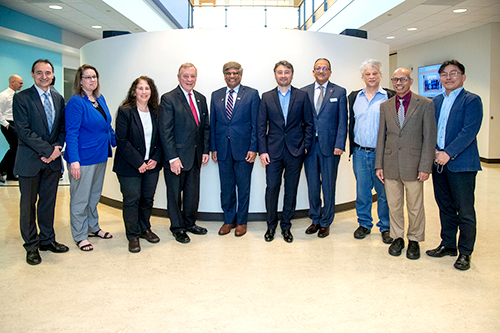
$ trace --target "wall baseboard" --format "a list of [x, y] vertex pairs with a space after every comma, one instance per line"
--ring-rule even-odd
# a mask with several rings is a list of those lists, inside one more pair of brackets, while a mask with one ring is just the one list
[[490, 164], [496, 163], [500, 163], [500, 159], [489, 159], [481, 157], [480, 156], [480, 161], [484, 163], [492, 163]]

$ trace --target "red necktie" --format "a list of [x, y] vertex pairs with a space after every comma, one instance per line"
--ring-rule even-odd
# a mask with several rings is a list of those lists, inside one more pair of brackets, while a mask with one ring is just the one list
[[197, 126], [199, 126], [199, 120], [195, 105], [194, 104], [191, 95], [193, 94], [189, 93], [188, 92], [189, 97], [189, 101], [190, 107], [192, 112]]

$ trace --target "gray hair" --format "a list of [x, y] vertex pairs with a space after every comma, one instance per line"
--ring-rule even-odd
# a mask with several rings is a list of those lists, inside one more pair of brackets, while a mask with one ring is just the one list
[[364, 71], [367, 67], [372, 67], [378, 70], [380, 74], [381, 72], [382, 74], [382, 64], [381, 62], [374, 59], [368, 59], [363, 62], [359, 68], [360, 71], [363, 77]]

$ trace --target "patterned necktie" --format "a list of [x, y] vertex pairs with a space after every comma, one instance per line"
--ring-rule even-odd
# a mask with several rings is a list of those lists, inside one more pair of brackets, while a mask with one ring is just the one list
[[54, 120], [54, 111], [50, 102], [50, 93], [48, 92], [44, 92], [43, 94], [44, 98], [43, 105], [46, 115], [49, 129], [49, 133], [50, 131], [51, 133]]
[[189, 93], [189, 101], [190, 107], [192, 112], [197, 126], [199, 126], [199, 120], [197, 112], [191, 96], [192, 94], [193, 93]]
[[404, 103], [404, 99], [400, 99], [400, 105], [398, 109], [398, 119], [400, 126], [401, 129], [402, 127], [404, 122], [405, 116], [405, 111], [403, 101]]
[[232, 88], [229, 92], [228, 99], [227, 97], [226, 113], [228, 120], [231, 120], [233, 111], [233, 97], [232, 95], [234, 91]]
[[318, 114], [321, 108], [321, 104], [322, 106], [324, 96], [323, 87], [322, 85], [319, 86], [320, 92], [316, 105], [316, 111]]

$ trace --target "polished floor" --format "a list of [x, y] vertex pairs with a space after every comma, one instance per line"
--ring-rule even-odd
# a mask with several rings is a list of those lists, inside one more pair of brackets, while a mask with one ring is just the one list
[[295, 240], [292, 244], [285, 243], [279, 233], [273, 242], [267, 244], [263, 238], [267, 226], [262, 222], [250, 222], [247, 234], [240, 238], [216, 235], [221, 223], [200, 221], [199, 225], [208, 228], [209, 234], [202, 236], [192, 235], [190, 244], [181, 244], [175, 241], [169, 231], [169, 220], [162, 218], [152, 218], [153, 229], [162, 240], [157, 245], [141, 241], [142, 251], [137, 254], [128, 253], [120, 210], [99, 204], [100, 226], [114, 235], [111, 240], [93, 239], [94, 251], [87, 253], [80, 251], [72, 241], [69, 224], [69, 186], [59, 187], [55, 226], [58, 241], [71, 247], [65, 255], [42, 252], [42, 264], [30, 267], [25, 261], [25, 253], [19, 231], [19, 189], [10, 182], [0, 188], [0, 297], [0, 332], [409, 332], [500, 332], [500, 264], [498, 246], [498, 236], [500, 196], [500, 165], [484, 165], [477, 178], [476, 203], [478, 222], [478, 236], [470, 270], [464, 272], [453, 269], [454, 257], [430, 258], [423, 252], [439, 244], [439, 221], [430, 181], [425, 184], [425, 197], [427, 224], [426, 241], [421, 243], [422, 258], [413, 262], [404, 256], [391, 257], [376, 228], [365, 240], [355, 240], [352, 235], [357, 226], [355, 211], [337, 213], [329, 238], [322, 239], [303, 233], [309, 223], [308, 219], [294, 220], [292, 230]]

